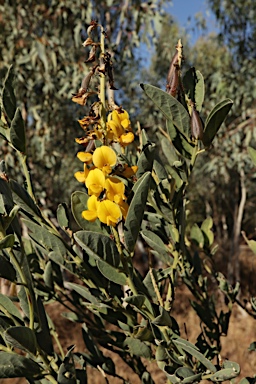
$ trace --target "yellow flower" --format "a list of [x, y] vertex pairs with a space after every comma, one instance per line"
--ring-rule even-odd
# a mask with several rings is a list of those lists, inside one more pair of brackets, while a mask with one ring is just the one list
[[87, 208], [89, 209], [82, 212], [82, 217], [87, 220], [91, 222], [93, 222], [97, 219], [98, 215], [97, 214], [97, 210], [99, 203], [100, 203], [95, 195], [91, 195], [93, 196], [90, 196], [87, 202]]
[[92, 162], [92, 154], [88, 152], [78, 152], [77, 155], [78, 159], [82, 161], [83, 162], [88, 164]]
[[119, 110], [114, 110], [113, 112], [109, 114], [108, 119], [107, 127], [108, 131], [108, 135], [107, 135], [110, 140], [114, 140], [119, 142], [122, 147], [126, 146], [132, 142], [134, 141], [134, 135], [131, 131], [131, 125], [127, 111], [123, 110], [121, 110], [122, 112], [117, 111]]
[[122, 215], [119, 206], [113, 202], [109, 200], [105, 200], [100, 202], [97, 209], [97, 213], [98, 217], [101, 222], [110, 226], [115, 226], [119, 220], [120, 220]]
[[108, 128], [110, 133], [111, 134], [117, 138], [119, 138], [125, 131], [123, 127], [120, 124], [113, 120], [112, 120], [108, 122], [107, 125]]
[[87, 167], [85, 163], [84, 165], [84, 171], [79, 171], [74, 174], [74, 176], [79, 182], [84, 183], [85, 183], [85, 181], [90, 171]]
[[95, 168], [97, 169], [90, 170], [88, 175], [86, 179], [86, 186], [88, 189], [88, 194], [90, 195], [94, 195], [98, 197], [104, 189], [105, 181], [105, 176], [103, 172], [99, 169]]
[[119, 138], [119, 141], [121, 146], [126, 146], [133, 142], [134, 140], [134, 134], [131, 132], [130, 132], [122, 134]]
[[103, 146], [96, 148], [96, 149], [93, 154], [93, 162], [96, 167], [102, 170], [104, 174], [107, 174], [111, 173], [112, 169], [111, 167], [115, 166], [117, 159], [116, 152], [115, 154], [114, 150], [107, 146]]
[[126, 198], [124, 194], [125, 190], [125, 186], [123, 182], [117, 178], [115, 177], [110, 177], [106, 179], [105, 184], [106, 194], [108, 199], [118, 204], [121, 204], [124, 199]]
[[123, 110], [121, 111], [123, 112], [117, 112], [119, 111], [115, 110], [110, 114], [110, 119], [114, 121], [118, 124], [122, 126], [125, 130], [131, 130], [131, 126], [129, 118], [129, 115], [127, 111]]

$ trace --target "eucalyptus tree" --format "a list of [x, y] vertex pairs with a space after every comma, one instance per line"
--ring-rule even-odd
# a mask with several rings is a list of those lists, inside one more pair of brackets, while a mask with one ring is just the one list
[[[1, 47], [0, 58], [0, 74], [3, 79], [9, 65], [13, 64], [18, 77], [16, 86], [17, 98], [22, 101], [21, 110], [28, 129], [29, 143], [29, 158], [33, 158], [33, 167], [30, 171], [34, 174], [36, 190], [41, 191], [41, 183], [46, 186], [52, 197], [66, 194], [72, 187], [72, 183], [66, 181], [66, 173], [73, 172], [74, 150], [73, 133], [76, 128], [77, 108], [69, 101], [89, 69], [85, 60], [88, 56], [88, 48], [82, 46], [90, 21], [96, 19], [104, 26], [108, 44], [107, 48], [113, 55], [121, 77], [131, 68], [135, 55], [135, 49], [139, 47], [141, 41], [145, 42], [149, 41], [153, 42], [156, 32], [155, 28], [161, 21], [162, 15], [161, 11], [163, 4], [168, 2], [163, 0], [156, 0], [142, 3], [137, 0], [129, 1], [125, 0], [117, 3], [113, 1], [74, 0], [56, 1], [45, 0], [38, 2], [34, 0], [19, 0], [15, 1], [4, 0], [0, 1], [0, 43]], [[6, 149], [5, 158], [7, 164], [14, 164], [13, 154]]]

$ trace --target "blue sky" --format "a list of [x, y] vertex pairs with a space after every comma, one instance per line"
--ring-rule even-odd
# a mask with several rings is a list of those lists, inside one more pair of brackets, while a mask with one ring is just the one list
[[182, 28], [189, 29], [190, 38], [193, 45], [201, 35], [201, 31], [194, 29], [194, 32], [192, 29], [195, 25], [195, 14], [201, 13], [206, 20], [207, 27], [209, 32], [218, 30], [215, 23], [215, 19], [213, 15], [209, 10], [206, 0], [172, 0], [173, 5], [169, 7], [168, 10], [175, 18], [179, 24]]

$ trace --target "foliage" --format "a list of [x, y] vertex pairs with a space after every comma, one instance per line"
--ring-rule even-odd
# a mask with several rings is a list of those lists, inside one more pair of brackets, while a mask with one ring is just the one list
[[[89, 364], [105, 375], [118, 376], [112, 358], [104, 356], [101, 346], [119, 355], [139, 376], [144, 383], [154, 383], [144, 364], [144, 359], [154, 360], [171, 383], [190, 383], [206, 379], [215, 382], [232, 379], [240, 373], [239, 365], [230, 361], [220, 362], [221, 337], [227, 334], [229, 319], [239, 286], [233, 288], [213, 266], [214, 244], [211, 218], [207, 217], [202, 223], [194, 223], [189, 229], [186, 216], [187, 190], [197, 157], [204, 156], [233, 104], [230, 98], [219, 102], [208, 115], [205, 125], [199, 117], [204, 97], [204, 83], [202, 73], [190, 69], [182, 76], [181, 67], [183, 55], [180, 40], [168, 72], [166, 92], [149, 84], [140, 84], [144, 93], [166, 120], [166, 130], [160, 130], [158, 137], [167, 161], [162, 162], [144, 129], [139, 132], [140, 145], [136, 153], [128, 148], [134, 138], [128, 112], [115, 104], [107, 105], [105, 98], [106, 77], [111, 82], [111, 64], [105, 52], [105, 30], [94, 20], [88, 29], [89, 39], [84, 42], [92, 47], [100, 43], [100, 52], [95, 57], [93, 73], [83, 81], [72, 101], [83, 105], [93, 99], [93, 92], [88, 92], [88, 82], [93, 77], [100, 80], [99, 100], [93, 102], [87, 115], [78, 121], [85, 135], [76, 141], [85, 147], [77, 156], [84, 164], [84, 169], [75, 173], [77, 180], [84, 183], [86, 192], [73, 192], [71, 199], [71, 210], [64, 204], [60, 204], [57, 211], [57, 226], [52, 223], [37, 205], [26, 163], [26, 147], [23, 121], [17, 105], [13, 84], [13, 68], [9, 69], [3, 84], [2, 103], [1, 134], [20, 158], [26, 183], [25, 187], [9, 178], [3, 162], [1, 162], [0, 192], [1, 196], [1, 247], [0, 264], [1, 276], [17, 286], [17, 298], [0, 295], [0, 377], [26, 377], [30, 383], [87, 383], [86, 369]], [[181, 337], [179, 327], [172, 314], [176, 286], [182, 279], [193, 295], [192, 305], [202, 324], [202, 330], [195, 345]], [[73, 322], [81, 323], [86, 352], [75, 352], [73, 347], [64, 353], [50, 318], [46, 314], [44, 304], [56, 301], [62, 303], [69, 312], [66, 316]], [[142, 238], [152, 254], [161, 262], [162, 268], [149, 267], [147, 275], [142, 277], [132, 264], [137, 240]], [[229, 304], [219, 312], [210, 284], [213, 280]], [[64, 273], [74, 277], [74, 282], [64, 282]], [[61, 352], [56, 353], [53, 338]], [[13, 301], [18, 300], [19, 311]], [[28, 231], [29, 239], [24, 232], [24, 227]]]

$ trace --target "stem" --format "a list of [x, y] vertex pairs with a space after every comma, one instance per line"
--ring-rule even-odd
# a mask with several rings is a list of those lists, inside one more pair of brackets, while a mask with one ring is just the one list
[[150, 267], [149, 271], [153, 287], [154, 287], [154, 290], [156, 294], [158, 301], [161, 307], [162, 306], [163, 308], [163, 300], [160, 294], [155, 278], [153, 274], [153, 271], [151, 267]]
[[[100, 76], [100, 94], [99, 96], [102, 107], [101, 114], [101, 125], [104, 132], [106, 131], [106, 91], [105, 93], [106, 87], [106, 78], [104, 73], [101, 73]], [[101, 56], [103, 59], [105, 52], [105, 37], [103, 27], [101, 27], [100, 47], [101, 49]]]
[[27, 298], [29, 311], [29, 327], [32, 331], [34, 327], [34, 311], [32, 297], [29, 289], [27, 280], [17, 259], [12, 249], [11, 248], [8, 252], [11, 260], [20, 277], [22, 284], [24, 287]]

